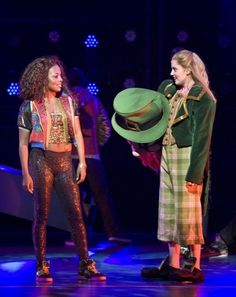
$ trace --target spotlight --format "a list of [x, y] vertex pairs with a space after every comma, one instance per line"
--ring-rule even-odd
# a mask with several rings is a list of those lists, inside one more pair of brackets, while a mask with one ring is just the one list
[[19, 95], [20, 88], [18, 83], [11, 83], [7, 90], [7, 91], [9, 95], [10, 96]]
[[57, 31], [50, 31], [48, 35], [48, 38], [50, 42], [54, 43], [58, 43], [60, 41], [61, 37], [59, 32]]
[[186, 43], [189, 37], [189, 35], [186, 31], [182, 30], [183, 31], [179, 31], [177, 35], [178, 42], [179, 41], [184, 43], [185, 41]]
[[126, 78], [124, 82], [123, 81], [123, 85], [126, 89], [127, 88], [135, 87], [135, 82], [134, 78], [130, 77], [131, 78]]
[[96, 85], [95, 83], [89, 83], [87, 87], [87, 88], [92, 95], [97, 95], [99, 91], [99, 89]]
[[84, 43], [87, 48], [92, 47], [96, 48], [97, 47], [99, 43], [95, 35], [88, 35]]
[[129, 42], [134, 42], [136, 38], [136, 32], [133, 30], [129, 30], [127, 31], [126, 31], [125, 35], [125, 39]]

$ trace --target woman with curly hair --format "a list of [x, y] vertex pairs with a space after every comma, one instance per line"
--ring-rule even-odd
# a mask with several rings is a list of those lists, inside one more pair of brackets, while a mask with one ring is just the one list
[[[19, 138], [19, 154], [21, 163], [23, 179], [23, 186], [25, 190], [33, 195], [34, 207], [34, 216], [32, 230], [33, 241], [36, 258], [36, 280], [40, 282], [52, 282], [49, 264], [46, 260], [46, 229], [53, 188], [54, 186], [59, 199], [63, 206], [70, 224], [72, 236], [80, 262], [79, 265], [79, 279], [88, 279], [105, 280], [106, 276], [98, 272], [92, 259], [89, 259], [88, 252], [87, 237], [80, 204], [80, 197], [77, 184], [83, 182], [86, 176], [86, 166], [83, 140], [78, 113], [78, 108], [70, 95], [63, 65], [59, 58], [55, 56], [45, 56], [33, 60], [25, 69], [20, 80], [21, 91], [20, 95], [24, 100], [20, 107], [18, 116]], [[76, 146], [80, 160], [76, 173], [74, 173], [71, 158], [71, 152], [73, 143]]]

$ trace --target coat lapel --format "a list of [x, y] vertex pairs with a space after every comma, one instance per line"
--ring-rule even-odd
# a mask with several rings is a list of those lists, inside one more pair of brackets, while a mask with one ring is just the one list
[[[191, 89], [188, 95], [185, 100], [184, 99], [178, 111], [175, 119], [173, 123], [174, 124], [175, 124], [189, 117], [188, 104], [188, 100], [190, 100], [199, 101], [203, 95], [204, 95], [205, 91], [200, 85], [196, 84], [191, 88]], [[174, 96], [177, 91], [177, 90], [176, 86], [172, 83], [171, 83], [167, 85], [164, 90], [164, 94], [167, 98], [169, 100]]]

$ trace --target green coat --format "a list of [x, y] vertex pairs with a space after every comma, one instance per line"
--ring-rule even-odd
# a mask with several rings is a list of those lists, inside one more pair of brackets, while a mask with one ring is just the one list
[[[208, 172], [208, 165], [210, 148], [212, 132], [216, 108], [216, 102], [203, 90], [202, 86], [195, 84], [191, 89], [186, 99], [180, 107], [177, 113], [172, 129], [173, 134], [175, 138], [177, 146], [181, 148], [190, 146], [192, 147], [191, 152], [189, 169], [186, 175], [186, 181], [193, 182], [201, 185]], [[177, 89], [172, 80], [164, 80], [157, 90], [162, 93], [169, 99], [176, 93]]]

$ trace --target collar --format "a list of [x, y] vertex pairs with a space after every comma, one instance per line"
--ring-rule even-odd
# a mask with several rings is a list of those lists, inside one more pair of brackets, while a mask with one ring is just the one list
[[[205, 90], [203, 89], [201, 85], [195, 83], [191, 89], [190, 90], [186, 99], [187, 100], [194, 100], [199, 101], [204, 94], [205, 94]], [[177, 89], [176, 85], [172, 82], [166, 86], [164, 90], [164, 95], [168, 98], [166, 99], [171, 99], [173, 96], [177, 91]]]

